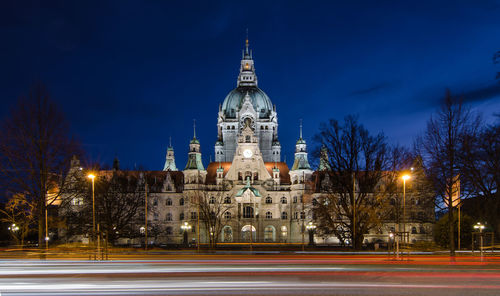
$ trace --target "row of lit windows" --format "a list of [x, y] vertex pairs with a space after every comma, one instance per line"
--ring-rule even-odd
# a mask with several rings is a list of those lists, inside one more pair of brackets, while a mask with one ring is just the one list
[[[302, 197], [293, 196], [292, 201], [293, 203], [297, 203], [300, 199], [301, 204], [303, 201]], [[171, 206], [173, 205], [173, 201], [171, 198], [167, 198], [165, 202], [166, 206]], [[288, 198], [284, 196], [280, 198], [280, 203], [283, 204], [287, 204], [288, 202]], [[267, 196], [265, 200], [266, 205], [267, 204], [272, 204], [273, 200], [271, 196]], [[231, 198], [228, 196], [226, 196], [223, 201], [224, 204], [231, 204]], [[209, 204], [216, 204], [216, 198], [212, 195], [209, 199]], [[181, 206], [185, 205], [185, 201], [184, 198], [180, 198], [179, 201], [179, 205]], [[155, 199], [153, 202], [153, 206], [158, 206], [158, 200]], [[316, 205], [317, 203], [316, 199], [313, 199], [313, 205]], [[80, 200], [74, 199], [78, 202]], [[75, 200], [74, 203], [76, 203]]]
[[[286, 204], [289, 202], [288, 201], [287, 197], [284, 196], [280, 198], [280, 203], [282, 204]], [[231, 198], [228, 196], [227, 195], [224, 199], [223, 203], [226, 204], [231, 204]], [[265, 202], [267, 204], [272, 204], [273, 202], [273, 200], [271, 196], [267, 196], [269, 197], [266, 197]], [[215, 197], [213, 196], [212, 195], [209, 199], [209, 204], [214, 204], [217, 202]], [[295, 196], [291, 199], [293, 203], [297, 203], [299, 201], [299, 197]], [[302, 197], [300, 197], [300, 201], [302, 204], [303, 200]], [[313, 200], [313, 204], [315, 204], [316, 200]]]
[[[165, 204], [167, 206], [172, 206], [173, 204], [173, 202], [171, 198], [167, 198]], [[179, 203], [180, 206], [183, 206], [185, 203], [184, 198], [180, 198]], [[158, 206], [158, 200], [155, 199], [153, 202], [153, 206]]]
[[[227, 125], [226, 128], [228, 130], [235, 130], [235, 126], [233, 125], [229, 126], [231, 125]], [[268, 130], [269, 128], [269, 126], [265, 125], [267, 126], [261, 126], [260, 129], [263, 130]], [[261, 112], [264, 113], [265, 111], [265, 109], [262, 109]], [[273, 126], [273, 130], [275, 129]]]

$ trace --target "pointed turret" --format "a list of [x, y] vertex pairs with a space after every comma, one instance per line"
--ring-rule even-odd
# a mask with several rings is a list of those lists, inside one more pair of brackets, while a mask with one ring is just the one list
[[245, 42], [245, 49], [243, 52], [243, 56], [241, 62], [240, 73], [238, 77], [237, 86], [257, 86], [257, 77], [255, 71], [253, 58], [251, 52], [249, 48], [248, 36]]
[[190, 142], [189, 147], [188, 159], [187, 164], [185, 168], [185, 170], [198, 170], [203, 171], [204, 169], [202, 162], [200, 148], [200, 144], [196, 137], [196, 127], [195, 122], [194, 120], [193, 127], [193, 138]]
[[[303, 187], [307, 180], [311, 180], [310, 179], [312, 175], [312, 171], [308, 161], [307, 149], [306, 142], [302, 136], [302, 120], [300, 120], [299, 133], [299, 138], [296, 143], [296, 146], [294, 158], [294, 162], [292, 168], [289, 173], [293, 186], [299, 186], [299, 188], [304, 189]], [[293, 185], [298, 184], [300, 185]]]
[[172, 146], [171, 140], [171, 136], [169, 139], [169, 145], [167, 149], [166, 158], [166, 159], [163, 171], [177, 171], [176, 165], [175, 163], [174, 150]]
[[294, 163], [292, 167], [292, 171], [297, 170], [311, 170], [310, 166], [308, 162], [307, 152], [307, 148], [305, 140], [302, 137], [302, 120], [300, 120], [299, 134], [299, 138], [296, 143], [295, 155], [294, 159]]
[[329, 162], [328, 151], [327, 147], [323, 144], [320, 151], [320, 158], [319, 171], [331, 170], [330, 166]]
[[113, 166], [112, 166], [114, 171], [116, 171], [120, 170], [119, 165], [119, 161], [117, 157], [116, 156], [113, 162]]

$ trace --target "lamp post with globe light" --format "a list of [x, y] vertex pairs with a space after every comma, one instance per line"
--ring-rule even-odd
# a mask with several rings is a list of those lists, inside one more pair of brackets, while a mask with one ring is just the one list
[[410, 176], [406, 174], [402, 176], [403, 182], [403, 228], [404, 242], [407, 242], [406, 229], [406, 180], [410, 179]]
[[483, 255], [483, 230], [485, 227], [484, 225], [479, 222], [477, 222], [473, 227], [474, 229], [479, 230], [480, 234], [480, 252], [481, 258]]
[[306, 227], [309, 233], [309, 245], [312, 246], [314, 245], [314, 232], [316, 228], [316, 224], [315, 226], [312, 222], [309, 222]]
[[183, 231], [183, 242], [184, 246], [188, 246], [188, 235], [187, 231], [192, 229], [192, 226], [187, 223], [189, 222], [184, 222], [184, 224], [180, 226]]

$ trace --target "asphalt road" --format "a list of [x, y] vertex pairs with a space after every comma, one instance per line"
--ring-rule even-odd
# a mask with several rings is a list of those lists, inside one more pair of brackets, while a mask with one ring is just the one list
[[500, 257], [457, 257], [454, 261], [446, 256], [415, 256], [397, 261], [387, 256], [352, 255], [180, 255], [149, 256], [139, 260], [116, 260], [96, 262], [88, 261], [56, 260], [0, 260], [0, 296], [11, 295], [500, 295]]

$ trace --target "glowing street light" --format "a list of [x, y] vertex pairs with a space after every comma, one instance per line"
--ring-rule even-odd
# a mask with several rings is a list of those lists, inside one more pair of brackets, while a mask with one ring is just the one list
[[311, 222], [309, 222], [306, 227], [309, 233], [309, 245], [313, 245], [314, 243], [314, 230], [316, 229], [316, 225], [315, 225]]
[[19, 228], [14, 222], [12, 225], [8, 227], [8, 230], [13, 232], [17, 232], [19, 229]]
[[403, 233], [405, 236], [405, 242], [406, 240], [406, 209], [405, 205], [406, 195], [406, 180], [408, 180], [410, 179], [410, 175], [406, 174], [402, 176], [403, 182]]
[[479, 230], [480, 234], [480, 251], [481, 257], [483, 254], [483, 233], [482, 233], [485, 226], [479, 222], [477, 222], [473, 227], [474, 229]]
[[[92, 185], [92, 217], [93, 221], [92, 236], [93, 243], [95, 244], [95, 196], [94, 183], [95, 175], [91, 173], [92, 174], [88, 174], [87, 178], [91, 179]], [[94, 259], [96, 259], [96, 253], [94, 256]]]
[[188, 236], [187, 231], [192, 229], [192, 226], [187, 223], [189, 222], [184, 222], [184, 224], [180, 226], [183, 231], [183, 242], [186, 247], [188, 243]]

